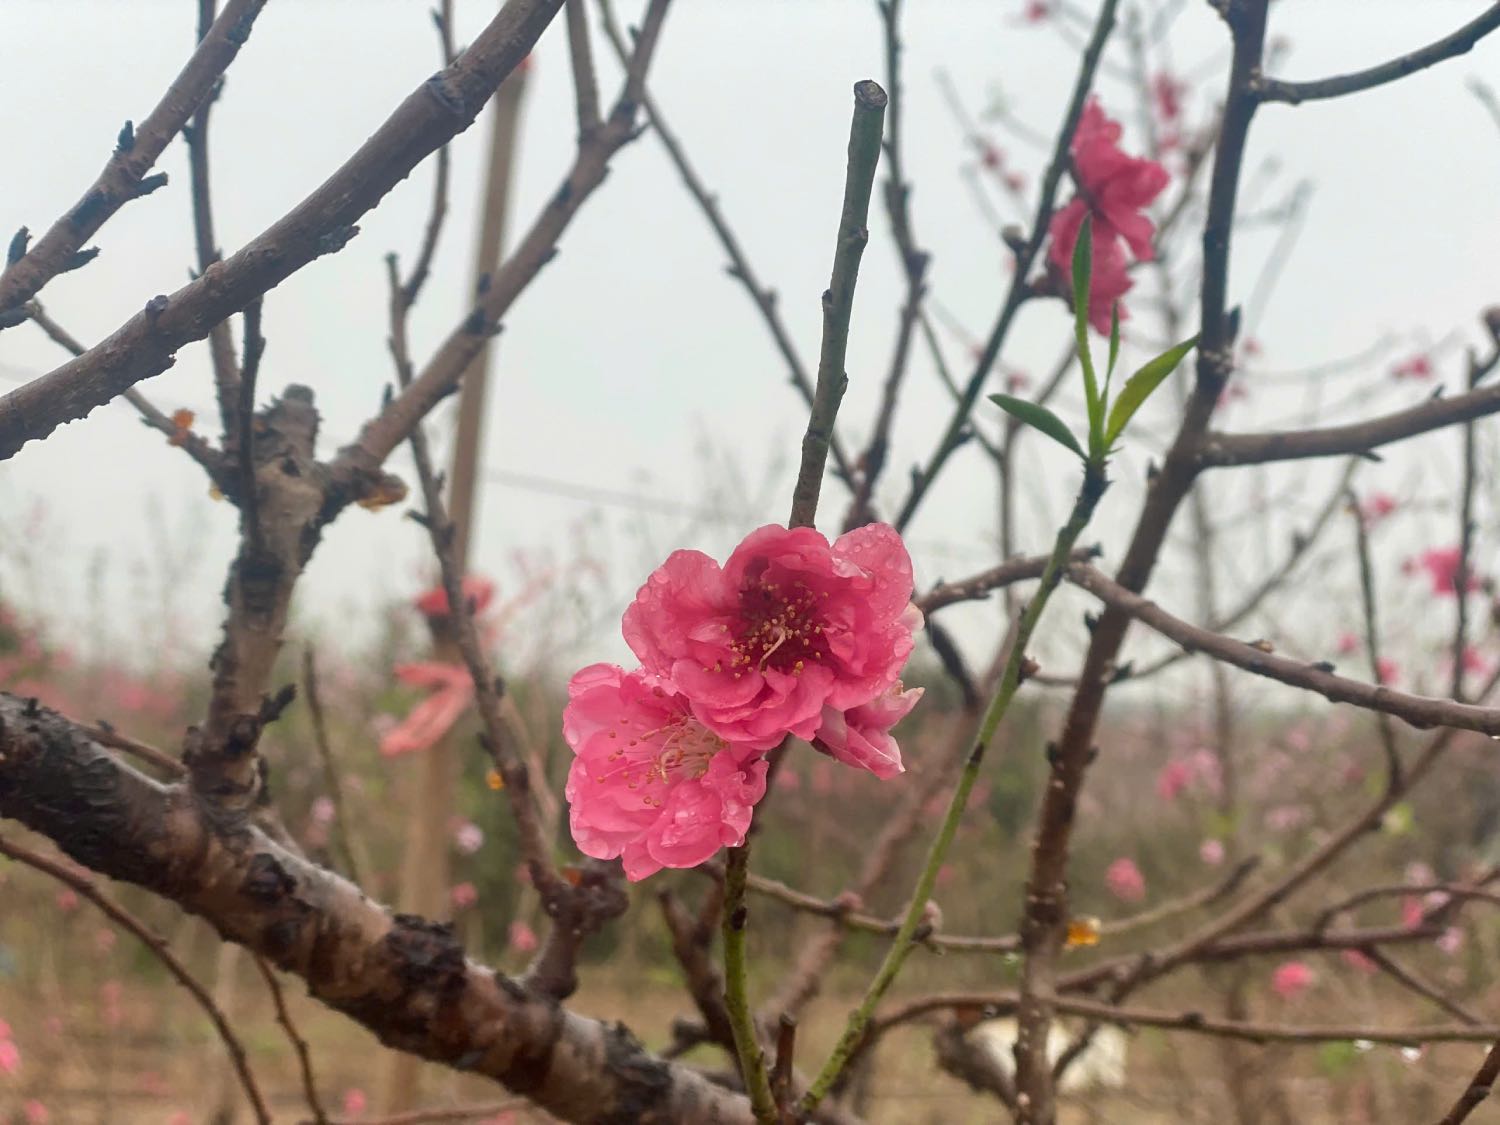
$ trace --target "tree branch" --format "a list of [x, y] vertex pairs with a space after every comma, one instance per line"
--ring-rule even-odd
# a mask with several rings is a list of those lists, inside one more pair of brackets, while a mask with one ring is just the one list
[[300, 204], [240, 250], [170, 296], [153, 297], [146, 308], [81, 357], [0, 398], [0, 461], [14, 455], [26, 442], [44, 437], [60, 424], [81, 417], [134, 384], [170, 368], [180, 347], [202, 338], [218, 323], [320, 256], [340, 250], [357, 231], [354, 224], [425, 157], [469, 125], [502, 80], [522, 61], [564, 0], [510, 0], [459, 59], [416, 89], [348, 161]]

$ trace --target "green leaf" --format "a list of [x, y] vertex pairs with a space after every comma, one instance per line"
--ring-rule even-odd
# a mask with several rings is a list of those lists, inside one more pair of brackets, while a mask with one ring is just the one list
[[1109, 357], [1106, 378], [1106, 399], [1107, 395], [1109, 378], [1112, 374], [1117, 362], [1120, 345], [1120, 333], [1119, 302], [1113, 302], [1111, 308], [1111, 325], [1109, 341]]
[[1075, 334], [1079, 357], [1084, 376], [1087, 413], [1091, 448], [1098, 446], [1103, 430], [1104, 406], [1099, 394], [1098, 383], [1089, 348], [1088, 335], [1088, 318], [1090, 283], [1092, 268], [1092, 219], [1086, 216], [1080, 228], [1072, 259], [1072, 270]]
[[1004, 394], [993, 394], [988, 397], [1008, 413], [1057, 441], [1081, 457], [1086, 456], [1077, 440], [1060, 418], [1044, 406]]
[[1127, 380], [1111, 409], [1105, 433], [1105, 448], [1111, 447], [1119, 437], [1130, 419], [1197, 343], [1195, 336], [1149, 361]]

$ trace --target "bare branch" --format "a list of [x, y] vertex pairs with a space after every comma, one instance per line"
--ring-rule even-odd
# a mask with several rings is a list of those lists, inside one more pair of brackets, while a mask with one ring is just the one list
[[1435, 64], [1466, 53], [1480, 40], [1500, 26], [1500, 3], [1496, 3], [1473, 20], [1449, 35], [1422, 48], [1373, 67], [1346, 75], [1311, 81], [1293, 82], [1263, 78], [1252, 87], [1260, 100], [1266, 102], [1283, 102], [1294, 105], [1304, 102], [1332, 98], [1366, 90], [1401, 79]]
[[210, 328], [320, 256], [340, 250], [358, 230], [354, 224], [423, 159], [468, 126], [505, 76], [521, 63], [564, 0], [510, 0], [459, 59], [415, 90], [340, 169], [291, 211], [239, 251], [171, 295], [152, 298], [146, 308], [81, 357], [0, 398], [0, 461], [14, 455], [26, 442], [42, 438], [62, 423], [81, 417], [134, 384], [170, 368], [179, 348], [206, 335]]
[[105, 168], [83, 197], [19, 258], [9, 263], [0, 276], [0, 313], [19, 307], [59, 273], [66, 271], [81, 248], [123, 204], [164, 184], [165, 176], [147, 177], [147, 173], [197, 108], [212, 92], [246, 40], [266, 0], [230, 0], [156, 107], [137, 129], [128, 121]]

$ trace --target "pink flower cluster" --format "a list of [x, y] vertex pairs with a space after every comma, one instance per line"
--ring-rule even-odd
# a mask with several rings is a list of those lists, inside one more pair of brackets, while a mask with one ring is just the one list
[[897, 531], [874, 523], [850, 532], [831, 544], [814, 529], [768, 525], [749, 534], [722, 566], [699, 551], [676, 551], [648, 579], [623, 617], [623, 635], [642, 666], [631, 671], [603, 663], [583, 668], [570, 681], [563, 733], [575, 756], [566, 788], [574, 841], [587, 856], [622, 859], [627, 877], [637, 881], [665, 867], [696, 867], [722, 847], [742, 844], [755, 804], [766, 794], [767, 752], [793, 734], [838, 760], [888, 779], [904, 769], [891, 728], [913, 708], [922, 691], [905, 689], [899, 678], [922, 618], [912, 603], [912, 562]]
[[[1088, 315], [1090, 323], [1102, 334], [1110, 331], [1112, 308], [1132, 286], [1127, 270], [1127, 248], [1138, 262], [1154, 258], [1154, 225], [1143, 211], [1164, 189], [1170, 177], [1164, 167], [1155, 161], [1128, 156], [1119, 147], [1122, 127], [1105, 114], [1095, 99], [1088, 100], [1071, 143], [1074, 176], [1080, 193], [1051, 217], [1049, 263], [1070, 279], [1072, 258], [1084, 220], [1092, 221], [1092, 269]], [[1120, 321], [1127, 319], [1124, 309], [1120, 309]]]

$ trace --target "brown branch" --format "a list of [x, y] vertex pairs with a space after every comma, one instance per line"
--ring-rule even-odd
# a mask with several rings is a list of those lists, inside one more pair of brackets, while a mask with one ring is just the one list
[[[688, 991], [703, 1020], [708, 1040], [732, 1052], [734, 1048], [733, 1032], [724, 1003], [724, 979], [710, 952], [714, 936], [718, 929], [718, 906], [695, 919], [669, 889], [658, 893], [658, 902], [671, 939], [674, 956], [683, 972]], [[710, 894], [710, 905], [722, 903], [722, 880], [716, 879]]]
[[1500, 1040], [1497, 1040], [1486, 1054], [1485, 1058], [1467, 1087], [1447, 1113], [1438, 1121], [1436, 1125], [1461, 1125], [1477, 1107], [1489, 1098], [1500, 1075]]
[[341, 777], [336, 767], [318, 680], [315, 654], [310, 644], [304, 651], [302, 669], [302, 695], [307, 705], [314, 736], [314, 742], [323, 776], [324, 790], [333, 807], [333, 838], [337, 842], [342, 863], [349, 878], [357, 884], [362, 884], [362, 865], [357, 860], [353, 846]]
[[[564, 0], [511, 0], [454, 63], [414, 90], [348, 161], [301, 203], [240, 250], [170, 296], [154, 297], [142, 311], [81, 357], [0, 398], [0, 460], [13, 456], [26, 442], [44, 437], [60, 424], [81, 417], [129, 387], [170, 367], [179, 348], [206, 335], [210, 328], [320, 256], [338, 251], [356, 232], [354, 224], [423, 159], [469, 125], [501, 81], [522, 61]], [[387, 455], [404, 435], [392, 434]]]
[[[182, 130], [189, 157], [192, 215], [197, 258], [197, 270], [200, 275], [222, 257], [214, 231], [208, 139], [210, 113], [222, 87], [222, 78], [201, 101], [188, 124]], [[245, 410], [238, 401], [241, 376], [232, 341], [228, 319], [214, 323], [209, 333], [210, 355], [225, 444], [229, 445], [237, 431]], [[198, 39], [200, 43], [206, 38], [216, 17], [217, 0], [198, 0]]]
[[31, 702], [0, 694], [0, 816], [12, 817], [56, 841], [74, 860], [112, 878], [134, 883], [210, 921], [227, 940], [241, 944], [307, 981], [312, 996], [369, 1028], [388, 1046], [496, 1080], [565, 1121], [646, 1120], [750, 1125], [753, 1120], [744, 1097], [711, 1084], [691, 1069], [652, 1058], [622, 1025], [586, 1019], [466, 958], [450, 928], [407, 915], [393, 916], [350, 883], [284, 849], [252, 825], [225, 833], [181, 787], [164, 787], [113, 760], [66, 719]]
[[181, 762], [155, 747], [128, 737], [117, 731], [111, 726], [101, 721], [93, 725], [80, 724], [81, 729], [91, 738], [103, 745], [120, 750], [152, 765], [173, 779], [185, 776], [186, 769]]
[[[204, 1010], [225, 1046], [257, 1121], [264, 1125], [270, 1125], [271, 1117], [249, 1066], [245, 1049], [223, 1013], [210, 995], [172, 951], [165, 940], [102, 892], [91, 880], [60, 863], [0, 837], [0, 854], [52, 877], [95, 904], [111, 920], [137, 937]], [[0, 773], [6, 772], [7, 758], [5, 751], [8, 733], [0, 727]], [[4, 809], [5, 787], [0, 780], [0, 814], [11, 815]], [[74, 825], [74, 831], [86, 832], [87, 825]], [[7, 699], [0, 699], [0, 708], [4, 707]]]
[[1440, 990], [1414, 973], [1377, 946], [1371, 946], [1361, 951], [1387, 975], [1403, 987], [1427, 999], [1444, 1011], [1472, 1027], [1482, 1024], [1483, 1020], [1460, 1004], [1443, 994]]
[[[1048, 560], [1046, 555], [1016, 557], [982, 572], [954, 582], [940, 582], [925, 594], [915, 599], [915, 603], [925, 616], [952, 604], [985, 599], [991, 592], [1021, 581], [1040, 578]], [[1086, 563], [1101, 556], [1102, 548], [1095, 546], [1076, 549], [1070, 557], [1077, 563]]]
[[283, 1028], [298, 1058], [299, 1072], [303, 1087], [304, 1097], [313, 1116], [314, 1125], [329, 1125], [329, 1121], [320, 1101], [309, 1048], [290, 1016], [283, 991], [273, 972], [262, 957], [255, 955], [252, 959], [270, 992], [277, 1015], [277, 1021]]
[[[203, 468], [212, 482], [223, 490], [225, 469], [222, 454], [200, 435], [180, 425], [157, 407], [136, 388], [129, 388], [122, 396], [140, 415], [145, 424], [167, 436], [171, 444], [179, 446]], [[83, 354], [87, 349], [70, 333], [47, 314], [37, 301], [27, 303], [28, 318], [52, 340], [75, 357]]]
[[[513, 1110], [523, 1108], [526, 1104], [525, 1099], [509, 1099], [503, 1101], [442, 1108], [422, 1109], [380, 1117], [334, 1118], [327, 1125], [434, 1125], [438, 1123], [466, 1122], [501, 1116]], [[311, 1122], [303, 1122], [299, 1125], [315, 1125]]]
[[[1142, 591], [1149, 581], [1175, 513], [1195, 483], [1197, 446], [1231, 370], [1234, 328], [1228, 305], [1229, 253], [1242, 164], [1257, 100], [1250, 89], [1262, 61], [1268, 0], [1250, 0], [1235, 7], [1231, 24], [1233, 51], [1203, 230], [1203, 259], [1196, 378], [1175, 439], [1149, 489], [1116, 579], [1126, 591]], [[1109, 606], [1093, 628], [1080, 679], [1050, 761], [1050, 775], [1039, 810], [1021, 930], [1024, 952], [1021, 979], [1022, 1004], [1018, 1014], [1017, 1089], [1026, 1096], [1017, 1124], [1050, 1123], [1054, 1114], [1051, 1063], [1045, 1047], [1056, 989], [1056, 963], [1062, 948], [1068, 914], [1067, 874], [1079, 795], [1095, 753], [1094, 736], [1131, 616]]]
[[[1376, 595], [1374, 574], [1365, 517], [1352, 490], [1346, 493], [1347, 507], [1354, 525], [1356, 555], [1360, 580], [1362, 613], [1365, 632], [1365, 650], [1370, 675], [1375, 682], [1381, 682], [1382, 672], [1381, 639], [1378, 624], [1378, 600]], [[1394, 730], [1388, 715], [1376, 715], [1376, 723], [1386, 760], [1387, 787], [1400, 786], [1402, 764]]]
[[1262, 676], [1321, 695], [1333, 702], [1349, 702], [1368, 710], [1392, 715], [1421, 730], [1444, 725], [1500, 737], [1500, 709], [1465, 704], [1445, 699], [1413, 695], [1378, 685], [1338, 677], [1327, 665], [1312, 665], [1278, 656], [1254, 644], [1242, 642], [1183, 622], [1141, 595], [1133, 593], [1091, 567], [1075, 563], [1068, 569], [1068, 579], [1114, 608], [1189, 649]]
[[[1233, 434], [1212, 432], [1204, 436], [1196, 458], [1201, 468], [1212, 468], [1352, 454], [1369, 456], [1381, 446], [1500, 412], [1500, 383], [1458, 395], [1433, 398], [1418, 405], [1361, 422], [1338, 426], [1293, 431]], [[1494, 352], [1478, 366], [1477, 382], [1500, 364], [1500, 343]]]
[[1477, 42], [1500, 26], [1500, 3], [1496, 3], [1467, 24], [1449, 35], [1422, 48], [1365, 70], [1321, 80], [1294, 82], [1265, 78], [1258, 79], [1253, 88], [1259, 99], [1265, 102], [1282, 102], [1294, 105], [1304, 102], [1337, 97], [1366, 90], [1401, 79], [1435, 64], [1468, 52]]
[[585, 0], [566, 0], [565, 13], [567, 24], [571, 69], [574, 87], [579, 140], [584, 139], [601, 125], [598, 85], [589, 38]]
[[128, 122], [107, 164], [83, 197], [26, 252], [0, 272], [0, 313], [19, 307], [58, 274], [73, 268], [82, 246], [126, 203], [165, 184], [165, 174], [145, 175], [202, 102], [210, 96], [247, 38], [266, 0], [230, 0], [221, 16], [211, 26], [155, 108], [136, 129]]

